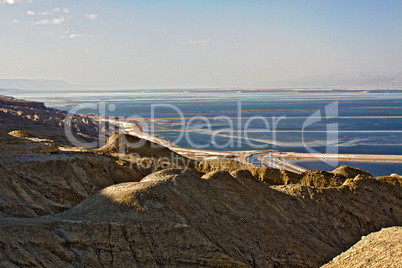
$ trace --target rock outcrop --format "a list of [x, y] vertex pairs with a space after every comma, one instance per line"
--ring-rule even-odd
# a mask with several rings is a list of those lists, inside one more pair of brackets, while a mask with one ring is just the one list
[[391, 227], [389, 228], [385, 228], [378, 232], [373, 233], [367, 236], [363, 236], [361, 240], [348, 250], [335, 258], [329, 263], [323, 266], [323, 268], [334, 268], [341, 267], [345, 268], [366, 267], [401, 267], [402, 259], [402, 227]]
[[168, 148], [150, 141], [130, 135], [117, 132], [114, 132], [108, 140], [106, 145], [94, 151], [102, 152], [106, 154], [122, 158], [133, 165], [138, 170], [143, 174], [149, 175], [150, 173], [168, 168], [186, 168], [197, 174], [202, 174], [197, 171], [198, 165], [198, 161], [193, 160], [176, 153]]
[[20, 130], [14, 130], [16, 131], [12, 131], [8, 133], [10, 135], [17, 138], [35, 138], [33, 137], [35, 136], [30, 133], [26, 131]]
[[347, 166], [343, 165], [344, 166], [341, 166], [332, 171], [332, 173], [341, 175], [347, 178], [354, 178], [359, 175], [367, 176], [371, 177], [372, 175], [371, 176], [370, 172], [366, 171], [360, 169]]
[[299, 173], [301, 177], [300, 184], [308, 186], [319, 187], [323, 187], [338, 186], [342, 185], [347, 178], [345, 176], [324, 171], [306, 171]]
[[214, 171], [223, 171], [232, 172], [236, 170], [243, 169], [249, 170], [255, 178], [259, 180], [264, 182], [269, 185], [283, 185], [295, 183], [299, 183], [302, 177], [298, 174], [290, 171], [273, 168], [268, 167], [260, 165], [244, 164], [234, 160], [230, 159], [205, 159], [199, 163], [198, 167], [198, 171], [202, 173], [206, 173]]
[[402, 188], [402, 176], [395, 174], [394, 174], [390, 176], [385, 176], [379, 177], [377, 178], [387, 182], [392, 184], [401, 186]]
[[0, 105], [5, 106], [10, 106], [23, 107], [35, 109], [46, 109], [46, 108], [43, 102], [30, 101], [21, 99], [16, 99], [12, 97], [5, 96], [1, 96], [0, 94]]
[[365, 171], [345, 166], [340, 167], [332, 172], [320, 171], [306, 171], [299, 173], [295, 173], [290, 171], [258, 165], [244, 164], [231, 159], [207, 159], [200, 162], [198, 166], [198, 171], [205, 173], [218, 170], [231, 172], [238, 169], [245, 169], [250, 171], [255, 178], [269, 185], [278, 185], [299, 184], [307, 186], [320, 187], [340, 186], [349, 178], [354, 178], [354, 175], [362, 175], [371, 177], [371, 174]]

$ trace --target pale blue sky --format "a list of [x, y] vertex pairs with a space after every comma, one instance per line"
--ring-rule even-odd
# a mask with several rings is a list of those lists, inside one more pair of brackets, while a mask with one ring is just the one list
[[0, 78], [36, 78], [63, 79], [72, 84], [100, 86], [114, 88], [180, 88], [250, 86], [259, 82], [312, 75], [345, 72], [402, 72], [402, 1], [385, 0], [371, 1], [314, 0], [310, 1], [248, 0], [166, 0], [118, 1], [0, 0]]

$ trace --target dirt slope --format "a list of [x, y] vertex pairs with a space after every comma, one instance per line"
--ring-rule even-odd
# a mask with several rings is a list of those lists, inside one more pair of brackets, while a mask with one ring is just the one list
[[402, 267], [402, 227], [392, 227], [388, 228], [385, 228], [378, 232], [373, 233], [367, 236], [363, 236], [361, 240], [348, 250], [335, 258], [329, 263], [323, 266], [323, 268], [333, 268], [337, 267], [354, 268], [379, 267], [389, 268], [396, 267]]
[[105, 187], [118, 183], [132, 181], [140, 181], [144, 176], [138, 170], [118, 165], [118, 158], [109, 157], [77, 148], [64, 147], [60, 150], [54, 141], [35, 137], [30, 132], [16, 131], [5, 133], [0, 129], [0, 217], [34, 217], [58, 213], [75, 206], [91, 195]]
[[75, 206], [91, 195], [103, 188], [118, 183], [132, 181], [139, 181], [143, 176], [133, 169], [124, 168], [113, 162], [94, 156], [86, 156], [87, 159], [67, 160], [38, 161], [26, 162], [15, 162], [6, 166], [0, 164], [0, 169], [4, 171], [0, 173], [0, 216], [7, 217], [34, 217], [58, 213]]
[[35, 219], [4, 219], [0, 221], [1, 265], [60, 266], [68, 267], [86, 265], [94, 267], [127, 265], [127, 267], [144, 266], [149, 267], [166, 265], [223, 267], [228, 265], [237, 267], [317, 267], [324, 264], [352, 245], [363, 236], [387, 226], [401, 225], [402, 221], [401, 203], [402, 193], [401, 187], [378, 180], [359, 176], [338, 187], [316, 188], [310, 186], [292, 185], [271, 187], [257, 180], [247, 171], [236, 171], [231, 174], [220, 171], [209, 173], [202, 178], [182, 170], [165, 170], [145, 177], [141, 182], [126, 183], [107, 187], [72, 209], [57, 215]]

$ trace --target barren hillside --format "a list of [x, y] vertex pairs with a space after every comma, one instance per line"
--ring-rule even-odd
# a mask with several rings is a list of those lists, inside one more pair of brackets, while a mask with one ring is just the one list
[[[60, 129], [64, 122], [62, 116], [48, 118], [49, 113], [63, 115], [60, 111], [49, 109], [39, 104], [10, 99], [0, 104], [0, 249], [0, 267], [160, 267], [164, 266], [187, 267], [319, 267], [345, 251], [331, 262], [328, 267], [366, 265], [368, 259], [384, 267], [401, 261], [401, 256], [385, 243], [400, 247], [401, 228], [387, 229], [372, 235], [368, 235], [385, 227], [402, 225], [402, 177], [397, 175], [386, 177], [373, 178], [368, 172], [343, 166], [331, 172], [311, 171], [296, 173], [259, 166], [245, 165], [229, 160], [223, 164], [208, 160], [199, 164], [156, 144], [128, 135], [115, 133], [104, 147], [91, 150], [66, 145]], [[93, 129], [96, 124], [86, 120], [81, 120], [78, 129]], [[189, 162], [195, 166], [191, 171], [185, 168]], [[393, 255], [389, 262], [385, 261], [388, 253]], [[348, 249], [366, 235], [363, 241]], [[143, 146], [131, 146], [140, 142]]]

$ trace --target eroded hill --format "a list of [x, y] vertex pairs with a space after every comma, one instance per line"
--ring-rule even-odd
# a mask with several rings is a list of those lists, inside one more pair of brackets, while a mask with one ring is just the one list
[[151, 174], [139, 182], [130, 182], [107, 187], [66, 212], [52, 216], [33, 219], [3, 219], [0, 225], [1, 265], [58, 266], [62, 267], [86, 265], [92, 267], [178, 266], [241, 267], [319, 267], [352, 245], [362, 236], [385, 227], [397, 225], [402, 222], [400, 207], [402, 195], [401, 187], [376, 179], [358, 177], [338, 187], [316, 188], [309, 186], [294, 185], [270, 187], [254, 178], [249, 171], [236, 171], [231, 174], [220, 171], [209, 173], [201, 178], [188, 171], [170, 169]]
[[[0, 103], [0, 267], [158, 267], [162, 266], [197, 267], [319, 267], [332, 259], [349, 248], [363, 237], [382, 228], [402, 225], [402, 177], [397, 175], [375, 178], [365, 171], [341, 166], [332, 172], [312, 171], [297, 173], [260, 166], [246, 165], [229, 160], [225, 162], [206, 160], [199, 164], [164, 147], [129, 135], [114, 133], [103, 148], [92, 150], [68, 146], [62, 131], [65, 113], [28, 102], [7, 99], [8, 103]], [[77, 137], [81, 129], [96, 131], [97, 124], [77, 115]], [[400, 246], [394, 238], [400, 236], [401, 229], [393, 229], [391, 241], [374, 235], [370, 243], [376, 245], [389, 242]], [[343, 255], [328, 265], [346, 264]], [[366, 247], [359, 246], [366, 255], [375, 254]], [[51, 114], [56, 115], [60, 112], [60, 117], [47, 118]], [[381, 253], [376, 252], [377, 260], [381, 260]], [[401, 260], [397, 255], [392, 262]]]

